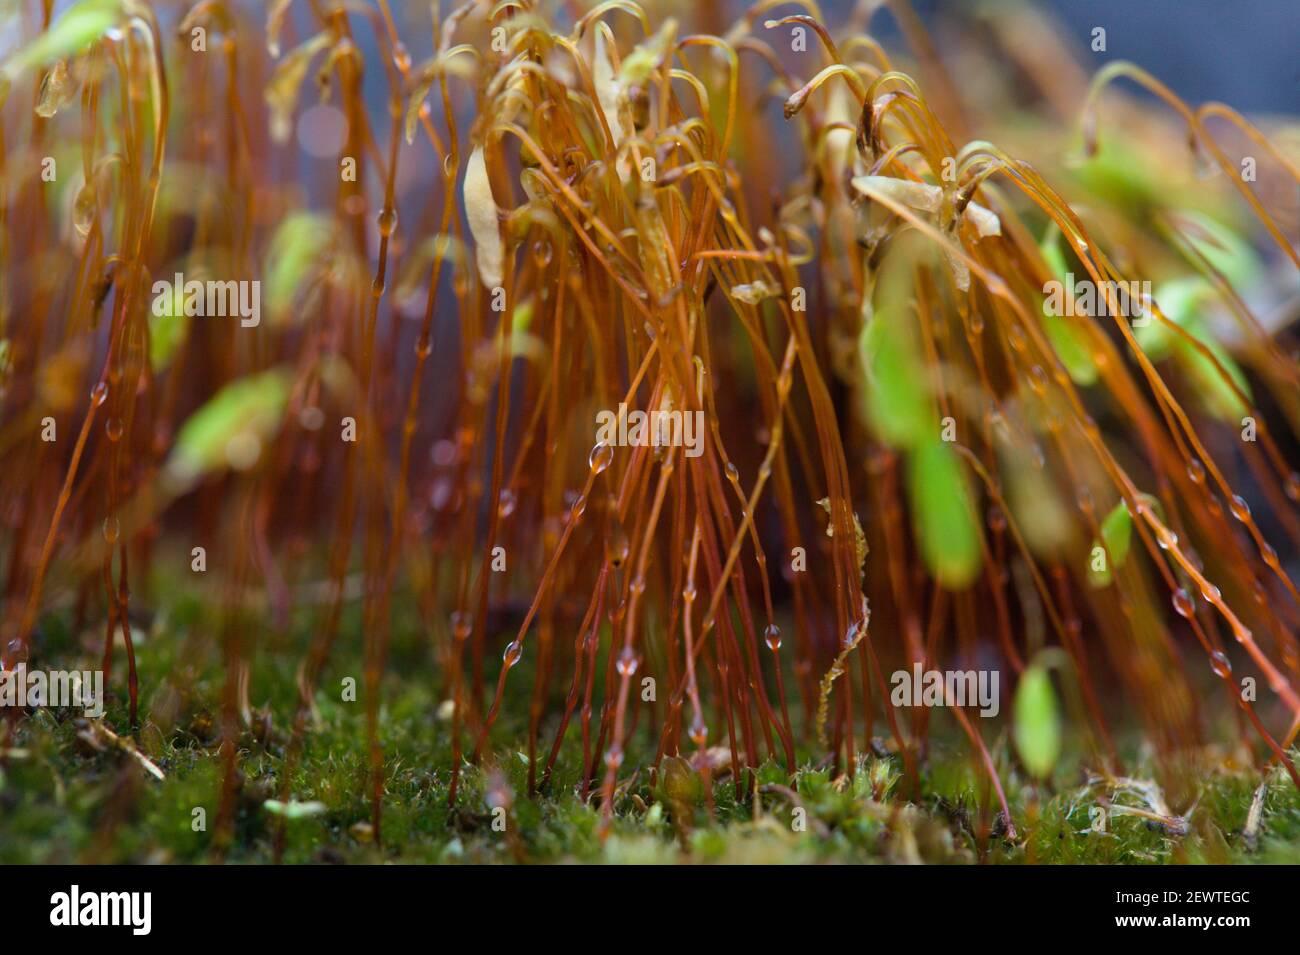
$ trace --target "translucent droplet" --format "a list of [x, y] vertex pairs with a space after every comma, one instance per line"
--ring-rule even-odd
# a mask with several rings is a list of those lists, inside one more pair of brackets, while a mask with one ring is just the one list
[[689, 732], [690, 739], [696, 746], [700, 748], [704, 747], [708, 739], [708, 728], [698, 714], [697, 714], [692, 722]]
[[612, 445], [601, 442], [594, 446], [589, 456], [589, 466], [592, 474], [599, 474], [606, 470], [612, 461], [614, 452]]
[[35, 112], [43, 118], [50, 118], [75, 98], [79, 83], [65, 60], [58, 60], [42, 80]]
[[114, 544], [118, 541], [120, 534], [120, 525], [116, 516], [111, 516], [105, 519], [103, 526], [103, 536], [106, 542], [110, 544]]
[[634, 651], [629, 646], [622, 651], [616, 663], [616, 670], [620, 676], [630, 677], [636, 673], [639, 663], [638, 659]]
[[392, 235], [396, 229], [398, 218], [396, 211], [393, 209], [384, 209], [378, 215], [376, 220], [381, 236], [388, 237]]
[[393, 47], [393, 61], [399, 72], [405, 72], [410, 69], [411, 63], [411, 57], [408, 50], [402, 42], [398, 40]]
[[106, 383], [101, 381], [94, 388], [91, 393], [91, 400], [94, 406], [98, 406], [102, 405], [108, 397], [108, 387]]
[[607, 750], [604, 759], [606, 766], [611, 770], [617, 770], [621, 765], [623, 761], [623, 753], [622, 748], [619, 744], [615, 743]]
[[468, 639], [472, 632], [472, 616], [467, 612], [458, 610], [451, 613], [451, 622], [454, 636], [456, 640], [461, 641]]
[[512, 489], [507, 488], [501, 491], [498, 504], [498, 517], [503, 520], [512, 516], [516, 509], [517, 503], [517, 497], [515, 493]]
[[523, 652], [523, 644], [518, 640], [513, 640], [505, 649], [503, 656], [503, 661], [506, 668], [513, 668], [519, 661]]
[[1245, 500], [1239, 495], [1234, 495], [1229, 504], [1229, 508], [1234, 517], [1239, 521], [1245, 523], [1250, 520], [1251, 514], [1249, 506]]
[[1300, 502], [1300, 472], [1293, 471], [1287, 477], [1285, 483], [1285, 491], [1288, 497], [1295, 501]]
[[1189, 619], [1194, 615], [1194, 603], [1190, 595], [1185, 588], [1180, 588], [1172, 594], [1172, 600], [1175, 611], [1182, 617]]
[[1192, 458], [1187, 467], [1188, 478], [1194, 483], [1198, 485], [1204, 483], [1205, 474], [1205, 470], [1203, 465], [1199, 459]]
[[110, 417], [105, 423], [105, 429], [106, 435], [110, 441], [117, 442], [122, 436], [124, 432], [124, 427], [123, 420], [119, 417]]
[[776, 653], [780, 648], [782, 644], [782, 636], [780, 628], [775, 624], [770, 624], [766, 627], [764, 635], [766, 644], [770, 651]]
[[1212, 603], [1218, 604], [1221, 599], [1221, 592], [1219, 588], [1212, 584], [1207, 584], [1202, 590], [1202, 594], [1204, 598]]
[[736, 484], [739, 482], [739, 475], [737, 467], [732, 462], [728, 461], [726, 464], [725, 469], [726, 477], [731, 483]]
[[1210, 656], [1210, 665], [1215, 674], [1222, 678], [1226, 678], [1230, 676], [1232, 672], [1232, 667], [1230, 662], [1226, 655], [1220, 651], [1213, 651]]
[[621, 523], [615, 519], [605, 539], [605, 557], [613, 567], [617, 568], [622, 566], [629, 556], [630, 546], [628, 536]]
[[73, 221], [76, 231], [83, 237], [88, 236], [94, 223], [97, 211], [97, 201], [95, 189], [88, 182], [79, 189], [74, 201], [73, 212]]

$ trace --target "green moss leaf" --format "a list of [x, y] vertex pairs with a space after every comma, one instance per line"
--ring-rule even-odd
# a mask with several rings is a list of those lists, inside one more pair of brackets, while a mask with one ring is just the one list
[[866, 375], [866, 386], [863, 391], [864, 409], [867, 419], [883, 441], [895, 447], [910, 447], [933, 438], [936, 430], [924, 367], [916, 356], [907, 332], [901, 321], [902, 315], [892, 310], [881, 310], [865, 324], [860, 337], [859, 346]]
[[[1191, 383], [1193, 391], [1208, 412], [1223, 421], [1236, 425], [1249, 411], [1253, 393], [1240, 365], [1214, 337], [1201, 315], [1203, 304], [1216, 293], [1207, 280], [1200, 277], [1189, 277], [1162, 284], [1155, 295], [1158, 306], [1168, 319], [1205, 347], [1214, 356], [1212, 360], [1184, 336], [1154, 320], [1138, 330], [1137, 339], [1144, 352], [1155, 362], [1172, 356]], [[1249, 266], [1236, 266], [1223, 262], [1224, 272], [1249, 270]], [[1244, 402], [1234, 389], [1233, 384], [1246, 396]], [[1224, 368], [1222, 373], [1215, 361]]]
[[12, 80], [28, 69], [79, 54], [123, 18], [121, 0], [82, 0], [74, 4], [48, 29], [6, 62], [3, 71]]
[[166, 466], [167, 478], [175, 490], [183, 490], [205, 474], [230, 464], [237, 467], [250, 467], [278, 429], [290, 393], [291, 378], [285, 369], [274, 369], [230, 383], [189, 418], [182, 427]]
[[1058, 760], [1061, 748], [1062, 731], [1056, 694], [1047, 668], [1034, 663], [1026, 668], [1017, 687], [1013, 707], [1013, 733], [1016, 749], [1021, 761], [1030, 773], [1040, 780], [1049, 778]]
[[188, 332], [189, 320], [184, 313], [184, 287], [174, 288], [171, 299], [163, 303], [162, 315], [152, 310], [149, 316], [149, 350], [150, 364], [155, 374], [161, 372], [170, 363], [179, 347], [184, 341]]
[[296, 801], [283, 802], [276, 799], [268, 799], [263, 804], [263, 808], [270, 813], [292, 820], [307, 818], [322, 814], [328, 810], [324, 803], [317, 801], [300, 802]]
[[957, 455], [947, 444], [933, 438], [918, 447], [910, 457], [910, 490], [914, 519], [923, 557], [935, 577], [945, 586], [956, 589], [967, 587], [979, 572], [982, 557], [979, 530], [975, 521], [975, 508], [965, 475]]
[[270, 243], [266, 276], [266, 301], [272, 323], [283, 323], [287, 318], [299, 289], [322, 267], [327, 253], [333, 244], [334, 226], [328, 218], [317, 214], [298, 212], [287, 217], [277, 228]]
[[1104, 545], [1107, 558], [1105, 565], [1101, 570], [1096, 569], [1090, 557], [1089, 568], [1090, 583], [1095, 587], [1108, 586], [1112, 580], [1112, 567], [1119, 568], [1125, 563], [1130, 549], [1133, 525], [1131, 516], [1124, 502], [1120, 501], [1105, 517], [1100, 528], [1100, 540], [1093, 541], [1093, 554], [1096, 547]]
[[1116, 567], [1124, 565], [1129, 552], [1132, 533], [1132, 519], [1125, 503], [1121, 501], [1109, 513], [1101, 525], [1101, 534], [1107, 550]]

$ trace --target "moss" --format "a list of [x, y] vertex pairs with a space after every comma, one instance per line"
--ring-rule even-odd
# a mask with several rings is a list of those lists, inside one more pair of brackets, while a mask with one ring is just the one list
[[[1184, 836], [1143, 818], [1111, 811], [1104, 832], [1092, 825], [1103, 796], [1120, 805], [1134, 801], [1083, 781], [1083, 762], [1077, 758], [1056, 773], [1057, 788], [1033, 783], [1016, 768], [1004, 737], [992, 743], [1018, 831], [1015, 841], [1006, 838], [985, 778], [946, 725], [935, 735], [915, 794], [896, 755], [861, 757], [853, 778], [809, 765], [810, 751], [794, 777], [770, 760], [752, 772], [758, 795], [738, 799], [725, 760], [710, 782], [685, 759], [666, 760], [657, 776], [649, 769], [654, 752], [629, 751], [606, 838], [599, 799], [581, 800], [582, 747], [577, 733], [567, 734], [548, 792], [528, 797], [527, 714], [508, 702], [494, 736], [496, 757], [480, 766], [463, 764], [456, 806], [448, 805], [452, 756], [447, 722], [438, 716], [440, 701], [428, 682], [401, 678], [395, 668], [386, 677], [378, 731], [384, 754], [383, 844], [372, 838], [364, 703], [343, 702], [328, 679], [317, 696], [320, 723], [310, 733], [288, 789], [296, 803], [320, 802], [324, 810], [286, 823], [284, 862], [503, 862], [695, 863], [806, 862], [1061, 863], [1288, 862], [1300, 861], [1300, 794], [1281, 771], [1272, 773], [1254, 851], [1244, 831], [1258, 774], [1224, 767], [1205, 777]], [[66, 710], [36, 710], [19, 722], [0, 790], [0, 862], [202, 862], [212, 859], [223, 772], [218, 732], [222, 683], [217, 659], [189, 658], [179, 667], [185, 620], [197, 626], [198, 616], [180, 606], [165, 616], [178, 632], [153, 634], [140, 645], [138, 663], [148, 694], [138, 748], [166, 774], [161, 782], [149, 776], [138, 761], [120, 750], [87, 745], [85, 720]], [[251, 688], [255, 725], [241, 730], [238, 787], [228, 860], [270, 862], [279, 819], [265, 805], [280, 792], [295, 691], [293, 662], [309, 632], [305, 625], [264, 658]], [[76, 649], [72, 634], [61, 620], [44, 627], [53, 657]], [[359, 659], [343, 651], [331, 666], [332, 675], [362, 672]], [[128, 719], [122, 699], [113, 698], [104, 721], [122, 728]], [[1137, 760], [1128, 767], [1133, 778], [1154, 778], [1156, 769]], [[555, 726], [545, 722], [538, 749], [544, 760]], [[494, 801], [505, 801], [504, 832], [494, 822]], [[195, 809], [204, 809], [207, 827], [195, 832]], [[166, 709], [165, 732], [154, 719]]]

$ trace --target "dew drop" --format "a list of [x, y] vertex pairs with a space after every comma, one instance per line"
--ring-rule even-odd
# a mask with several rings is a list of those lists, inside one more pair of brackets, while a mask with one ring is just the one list
[[626, 647], [621, 653], [616, 663], [616, 669], [619, 675], [625, 677], [630, 677], [636, 673], [638, 668], [639, 662], [635, 653], [630, 647]]
[[74, 200], [73, 215], [73, 223], [78, 234], [84, 238], [89, 235], [94, 222], [97, 211], [96, 191], [89, 183], [80, 188]]
[[522, 643], [517, 639], [507, 645], [503, 654], [503, 661], [506, 668], [513, 668], [519, 661], [522, 655], [523, 649]]
[[453, 634], [456, 640], [461, 641], [468, 639], [472, 632], [472, 616], [467, 612], [458, 610], [451, 613], [451, 621], [453, 630]]
[[623, 761], [623, 753], [621, 745], [614, 743], [607, 751], [604, 758], [605, 765], [611, 770], [617, 770], [621, 765]]
[[708, 738], [708, 728], [697, 713], [692, 723], [689, 732], [690, 737], [693, 743], [699, 748], [703, 748], [707, 742]]
[[1285, 491], [1288, 497], [1295, 501], [1300, 502], [1300, 472], [1293, 471], [1287, 477], [1285, 483]]
[[103, 536], [106, 542], [110, 544], [114, 544], [118, 541], [120, 534], [120, 524], [116, 516], [111, 516], [105, 519], [103, 526]]
[[782, 644], [782, 636], [780, 628], [775, 624], [770, 624], [766, 627], [764, 635], [766, 644], [770, 651], [774, 653], [778, 652]]
[[397, 212], [393, 209], [389, 208], [381, 211], [378, 215], [376, 220], [381, 236], [389, 237], [395, 232], [398, 220]]
[[110, 441], [116, 442], [120, 440], [124, 432], [124, 427], [123, 420], [119, 417], [110, 417], [105, 423], [105, 431], [107, 436]]
[[1172, 600], [1175, 611], [1181, 616], [1187, 619], [1191, 619], [1194, 614], [1194, 603], [1192, 598], [1185, 588], [1180, 588], [1173, 593]]
[[406, 47], [402, 42], [399, 41], [394, 44], [392, 53], [394, 64], [400, 72], [405, 72], [411, 68], [411, 57], [409, 52]]
[[1214, 651], [1210, 656], [1210, 664], [1213, 671], [1216, 675], [1222, 678], [1228, 678], [1232, 672], [1232, 666], [1227, 656], [1222, 651]]
[[605, 471], [612, 461], [614, 452], [613, 446], [601, 441], [594, 446], [589, 456], [589, 466], [592, 474], [599, 474]]
[[498, 517], [503, 520], [508, 518], [514, 514], [517, 504], [517, 497], [514, 490], [508, 488], [501, 491], [498, 504]]
[[101, 381], [94, 388], [91, 393], [91, 398], [92, 402], [95, 406], [99, 406], [103, 404], [107, 398], [108, 394], [108, 387], [106, 383]]
[[1187, 467], [1187, 473], [1190, 480], [1195, 484], [1200, 485], [1204, 482], [1205, 476], [1205, 470], [1203, 465], [1199, 459], [1192, 458]]
[[1233, 516], [1239, 521], [1244, 523], [1249, 522], [1251, 515], [1249, 506], [1245, 500], [1239, 495], [1234, 495], [1229, 504], [1229, 508]]

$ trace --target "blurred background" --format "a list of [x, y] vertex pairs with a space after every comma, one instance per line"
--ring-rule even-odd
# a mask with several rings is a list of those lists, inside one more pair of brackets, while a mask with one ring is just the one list
[[[941, 44], [984, 11], [1027, 7], [1053, 16], [1086, 68], [1111, 59], [1127, 59], [1145, 66], [1183, 98], [1195, 102], [1216, 98], [1244, 112], [1300, 113], [1300, 4], [1294, 0], [1019, 0], [913, 0], [916, 11], [935, 30]], [[1091, 53], [1091, 32], [1095, 26], [1107, 29], [1107, 52]], [[874, 21], [887, 36], [895, 29], [887, 14]], [[854, 5], [847, 2], [832, 2], [825, 7], [841, 13]]]

